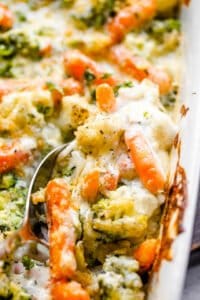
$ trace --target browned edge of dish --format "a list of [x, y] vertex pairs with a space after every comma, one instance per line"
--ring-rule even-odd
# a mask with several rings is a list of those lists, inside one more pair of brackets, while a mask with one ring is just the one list
[[[176, 151], [178, 156], [173, 182], [169, 188], [167, 193], [161, 225], [160, 246], [153, 267], [151, 271], [151, 277], [154, 272], [158, 272], [162, 261], [167, 259], [168, 261], [173, 259], [172, 248], [172, 243], [180, 233], [184, 232], [183, 223], [184, 213], [187, 206], [188, 193], [187, 188], [187, 179], [186, 172], [180, 163], [181, 145], [181, 141], [179, 133], [174, 140], [174, 148]], [[183, 105], [182, 106], [180, 111], [182, 117], [185, 117], [189, 109]]]

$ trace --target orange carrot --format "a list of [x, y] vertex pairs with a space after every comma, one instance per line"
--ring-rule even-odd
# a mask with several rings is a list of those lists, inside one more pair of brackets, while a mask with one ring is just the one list
[[80, 284], [74, 281], [68, 282], [67, 282], [63, 280], [61, 281], [55, 282], [55, 284], [53, 284], [51, 291], [53, 300], [88, 300], [90, 299], [89, 295], [86, 290], [83, 289]]
[[166, 72], [162, 70], [152, 66], [148, 68], [148, 77], [152, 82], [156, 83], [159, 87], [159, 88], [161, 95], [163, 95], [169, 93], [172, 88], [171, 78], [169, 76]]
[[83, 88], [81, 83], [73, 78], [69, 78], [65, 79], [60, 82], [55, 82], [55, 86], [53, 81], [52, 85], [50, 81], [50, 83], [51, 85], [49, 89], [48, 82], [44, 84], [44, 88], [50, 90], [53, 100], [55, 105], [59, 104], [64, 96], [67, 96], [72, 95], [77, 93], [80, 94], [83, 92]]
[[76, 262], [74, 253], [75, 239], [75, 232], [71, 215], [70, 210], [71, 210], [70, 199], [71, 201], [71, 196], [68, 185], [64, 179], [60, 178], [61, 179], [54, 179], [47, 184], [46, 191], [46, 196], [48, 217], [49, 229], [50, 255], [51, 277], [56, 280], [64, 278], [70, 278], [74, 273], [76, 269]]
[[116, 190], [117, 186], [118, 186], [119, 178], [119, 173], [115, 173], [115, 174], [108, 171], [109, 172], [106, 172], [103, 176], [103, 186], [106, 190], [110, 190], [111, 191]]
[[48, 183], [46, 190], [46, 193], [47, 203], [51, 211], [53, 205], [57, 206], [58, 207], [62, 210], [67, 210], [69, 207], [71, 197], [69, 189], [67, 184], [65, 180], [63, 179], [54, 179]]
[[102, 72], [99, 67], [93, 59], [77, 50], [72, 50], [68, 52], [67, 52], [64, 57], [64, 65], [66, 73], [70, 76], [71, 76], [80, 81], [84, 80], [84, 76], [86, 71], [90, 71], [94, 76], [94, 78], [93, 83], [97, 85], [104, 83], [106, 83], [110, 85], [110, 86], [114, 86], [118, 84], [118, 80], [116, 79], [111, 75]]
[[97, 170], [93, 170], [85, 176], [84, 181], [84, 182], [81, 193], [83, 198], [89, 201], [94, 201], [96, 198], [98, 193], [99, 187], [99, 171]]
[[156, 0], [136, 0], [132, 5], [125, 8], [119, 11], [119, 12], [108, 24], [107, 28], [112, 40], [114, 43], [119, 42], [122, 40], [126, 33], [134, 29], [136, 29], [140, 27], [144, 24], [149, 21], [155, 16], [156, 10]]
[[136, 170], [143, 184], [150, 192], [155, 193], [159, 191], [164, 189], [165, 182], [165, 178], [161, 167], [158, 159], [156, 155], [151, 148], [148, 142], [142, 132], [138, 127], [135, 127], [130, 130], [125, 132], [125, 142], [129, 151], [129, 154], [133, 163], [134, 163]]
[[156, 239], [147, 239], [137, 247], [134, 251], [133, 255], [135, 259], [139, 262], [141, 268], [146, 270], [150, 268], [152, 265], [155, 259], [157, 247], [158, 245], [158, 240]]
[[73, 78], [68, 78], [66, 79], [61, 82], [61, 86], [63, 90], [63, 92], [65, 96], [72, 95], [77, 93], [78, 94], [82, 94], [83, 90], [83, 87], [80, 82], [76, 80]]
[[124, 153], [119, 156], [118, 161], [119, 174], [120, 178], [126, 179], [128, 180], [132, 180], [134, 178], [135, 174], [135, 170], [132, 162], [128, 154]]
[[67, 73], [69, 75], [73, 77], [78, 80], [82, 80], [84, 79], [84, 75], [86, 71], [87, 70], [91, 71], [94, 75], [94, 76], [98, 77], [99, 75], [98, 67], [94, 61], [87, 56], [81, 53], [81, 52], [77, 50], [73, 50], [68, 52], [67, 52], [64, 57], [64, 64], [65, 70]]
[[127, 49], [123, 46], [119, 45], [121, 46], [116, 46], [111, 49], [111, 58], [115, 64], [116, 63], [121, 69], [121, 70], [125, 72], [134, 78], [140, 81], [146, 78], [150, 79], [150, 80], [158, 85], [161, 94], [166, 94], [170, 91], [172, 87], [171, 83], [171, 79], [170, 77], [165, 71], [152, 66], [151, 65], [150, 63], [143, 58], [136, 56], [132, 55], [132, 53]]
[[105, 83], [104, 84], [100, 84], [96, 89], [96, 98], [97, 104], [100, 110], [107, 112], [111, 112], [115, 111], [116, 107], [116, 101], [113, 89], [112, 87]]
[[15, 145], [14, 143], [11, 145], [4, 145], [0, 147], [0, 174], [6, 172], [7, 172], [18, 167], [21, 163], [25, 163], [28, 159], [29, 155], [27, 152], [21, 150], [18, 145]]
[[2, 3], [0, 3], [0, 27], [1, 27], [6, 30], [12, 28], [14, 22], [14, 18], [12, 12], [9, 10], [8, 6]]
[[103, 75], [99, 75], [99, 77], [97, 77], [94, 81], [95, 84], [98, 85], [105, 83], [106, 83], [111, 86], [116, 86], [119, 82], [119, 80], [118, 79], [113, 77], [112, 75], [108, 76], [105, 76], [105, 74], [101, 74]]

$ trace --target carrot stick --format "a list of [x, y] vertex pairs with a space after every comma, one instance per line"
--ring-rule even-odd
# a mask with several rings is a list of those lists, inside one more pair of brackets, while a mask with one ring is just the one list
[[49, 229], [50, 251], [50, 255], [51, 277], [57, 280], [64, 278], [70, 278], [74, 273], [76, 269], [76, 262], [74, 253], [75, 239], [75, 232], [70, 212], [71, 207], [70, 202], [71, 196], [68, 185], [64, 179], [60, 178], [61, 179], [55, 179], [49, 182], [46, 188], [46, 195]]
[[94, 201], [96, 198], [98, 193], [99, 185], [99, 171], [97, 170], [93, 170], [85, 176], [84, 181], [84, 182], [81, 193], [83, 198], [89, 201]]
[[155, 260], [156, 252], [158, 244], [158, 240], [156, 239], [147, 239], [137, 247], [134, 251], [133, 255], [135, 259], [139, 262], [141, 268], [146, 270], [150, 268], [154, 261]]
[[132, 55], [132, 53], [123, 46], [119, 45], [121, 46], [118, 46], [112, 47], [111, 52], [111, 58], [121, 69], [123, 71], [139, 81], [141, 81], [146, 78], [150, 79], [153, 82], [158, 85], [161, 94], [165, 94], [169, 93], [172, 87], [171, 80], [170, 76], [165, 71], [155, 67], [151, 65], [148, 61], [141, 57]]
[[114, 43], [119, 42], [122, 40], [126, 33], [134, 29], [136, 29], [140, 27], [145, 23], [149, 21], [155, 16], [156, 10], [156, 0], [137, 0], [130, 6], [126, 7], [123, 9], [109, 22], [107, 27], [109, 35], [110, 35], [113, 42]]
[[90, 298], [87, 292], [82, 288], [80, 284], [74, 281], [68, 282], [67, 282], [63, 280], [56, 282], [53, 286], [51, 291], [53, 300], [89, 300]]
[[165, 178], [161, 167], [157, 157], [151, 148], [148, 142], [140, 129], [136, 127], [130, 130], [125, 132], [125, 142], [129, 151], [129, 154], [133, 163], [134, 163], [136, 170], [143, 184], [150, 192], [155, 193], [159, 191], [164, 189], [165, 182]]
[[100, 85], [96, 88], [96, 98], [97, 104], [100, 110], [107, 112], [111, 112], [115, 111], [116, 105], [116, 101], [113, 89], [112, 87], [105, 83]]

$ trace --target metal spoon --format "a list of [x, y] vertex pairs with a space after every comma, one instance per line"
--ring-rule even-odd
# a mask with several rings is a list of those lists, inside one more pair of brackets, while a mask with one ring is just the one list
[[68, 144], [64, 144], [57, 147], [48, 153], [43, 159], [38, 166], [34, 174], [30, 183], [27, 195], [25, 210], [23, 222], [21, 227], [13, 233], [6, 239], [3, 247], [6, 254], [12, 252], [16, 246], [15, 245], [18, 238], [21, 242], [34, 241], [38, 243], [42, 244], [48, 247], [48, 243], [47, 234], [43, 233], [45, 229], [47, 233], [47, 224], [42, 222], [38, 221], [38, 214], [45, 214], [45, 205], [44, 203], [36, 205], [33, 205], [31, 198], [31, 194], [46, 186], [51, 177], [54, 166], [58, 155]]

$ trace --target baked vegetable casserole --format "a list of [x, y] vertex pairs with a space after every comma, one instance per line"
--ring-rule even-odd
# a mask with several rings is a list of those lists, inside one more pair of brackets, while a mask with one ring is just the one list
[[32, 205], [45, 208], [38, 211], [38, 221], [49, 242], [49, 248], [37, 243], [17, 240], [15, 250], [5, 256], [1, 246], [0, 251], [0, 299], [79, 300], [142, 300], [146, 298], [150, 273], [160, 244], [159, 234], [164, 206], [169, 187], [171, 151], [178, 132], [180, 107], [179, 94], [181, 67], [181, 27], [179, 19], [179, 1], [174, 0], [0, 0], [0, 7], [0, 233], [1, 245], [22, 225], [28, 186], [38, 164], [48, 152], [59, 145], [67, 143], [66, 147], [57, 158], [51, 178], [47, 185], [32, 194]]

